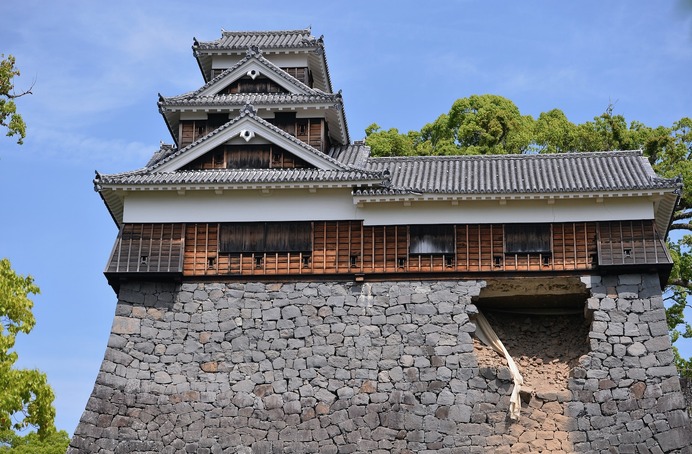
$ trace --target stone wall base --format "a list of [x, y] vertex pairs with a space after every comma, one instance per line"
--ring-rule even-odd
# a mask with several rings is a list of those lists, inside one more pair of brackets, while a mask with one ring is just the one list
[[520, 420], [508, 419], [509, 397], [514, 386], [506, 365], [479, 366], [473, 319], [483, 298], [484, 281], [392, 282], [357, 284], [350, 282], [312, 283], [184, 283], [180, 285], [132, 282], [121, 285], [112, 331], [100, 373], [68, 452], [131, 453], [191, 452], [196, 453], [391, 453], [629, 452], [634, 453], [690, 452], [692, 430], [672, 359], [658, 279], [654, 274], [582, 278], [591, 295], [584, 303], [588, 328], [586, 353], [570, 364], [564, 387], [556, 391], [535, 388], [524, 395]]

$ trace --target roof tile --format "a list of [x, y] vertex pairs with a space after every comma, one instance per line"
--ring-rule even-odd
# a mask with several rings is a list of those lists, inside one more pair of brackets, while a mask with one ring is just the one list
[[294, 47], [292, 48], [311, 47], [319, 45], [321, 41], [317, 38], [313, 37], [310, 29], [305, 29], [301, 30], [269, 31], [223, 31], [221, 38], [213, 41], [199, 42], [197, 44], [198, 48], [203, 50], [210, 49], [246, 49], [251, 46], [256, 46], [264, 49]]
[[[376, 171], [390, 170], [391, 186], [387, 191], [397, 193], [408, 191], [427, 193], [472, 194], [498, 194], [618, 191], [667, 188], [675, 188], [678, 183], [674, 180], [656, 177], [650, 164], [640, 151], [623, 151], [538, 155], [477, 155], [375, 158], [369, 159], [365, 168]], [[373, 190], [364, 190], [361, 194], [370, 194]]]

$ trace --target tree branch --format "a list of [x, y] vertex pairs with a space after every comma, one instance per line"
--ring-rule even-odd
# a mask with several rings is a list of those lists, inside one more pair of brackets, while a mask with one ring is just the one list
[[31, 85], [28, 89], [18, 94], [12, 93], [8, 93], [4, 95], [9, 99], [14, 99], [22, 97], [29, 94], [33, 94], [32, 90], [36, 83], [36, 79], [35, 78]]
[[672, 221], [677, 221], [692, 218], [692, 213], [687, 212], [680, 210], [682, 211], [677, 211], [672, 217]]
[[671, 224], [669, 230], [692, 230], [692, 223], [685, 223], [683, 224]]
[[671, 279], [673, 280], [669, 280], [668, 285], [671, 286], [676, 286], [688, 288], [692, 288], [692, 281], [691, 281], [687, 279]]

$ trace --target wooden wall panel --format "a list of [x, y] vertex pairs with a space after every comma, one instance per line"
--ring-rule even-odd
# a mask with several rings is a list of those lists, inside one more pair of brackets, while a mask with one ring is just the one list
[[184, 224], [125, 224], [119, 233], [106, 269], [106, 273], [180, 273], [182, 269], [183, 249], [184, 245], [183, 236]]
[[482, 224], [456, 225], [454, 229], [455, 253], [409, 254], [409, 227], [404, 225], [384, 226], [363, 226], [361, 221], [316, 221], [311, 223], [311, 249], [300, 252], [256, 252], [229, 251], [221, 252], [220, 224], [140, 224], [124, 226], [117, 240], [106, 273], [147, 272], [162, 272], [179, 269], [187, 276], [225, 276], [306, 275], [433, 273], [468, 273], [566, 271], [590, 270], [600, 266], [670, 264], [671, 260], [664, 241], [657, 235], [653, 221], [558, 223], [551, 226], [551, 253], [505, 253], [503, 224]]
[[219, 274], [218, 234], [218, 224], [188, 224], [186, 228], [185, 256], [184, 265], [184, 274], [192, 276], [211, 275], [215, 275]]
[[671, 263], [671, 258], [664, 241], [657, 233], [654, 222], [649, 220], [641, 220], [637, 221], [616, 221], [600, 223], [598, 227], [598, 263], [603, 266], [637, 264], [654, 264]]

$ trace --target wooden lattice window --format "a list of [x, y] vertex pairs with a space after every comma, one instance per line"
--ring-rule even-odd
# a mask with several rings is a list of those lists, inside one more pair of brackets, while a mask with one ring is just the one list
[[455, 250], [454, 229], [454, 225], [411, 225], [409, 232], [409, 254], [454, 254]]
[[551, 243], [551, 228], [550, 224], [506, 224], [504, 227], [505, 252], [509, 254], [548, 254], [552, 252]]
[[219, 251], [223, 253], [251, 253], [308, 252], [312, 250], [312, 227], [310, 222], [254, 222], [246, 223], [221, 224]]

